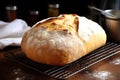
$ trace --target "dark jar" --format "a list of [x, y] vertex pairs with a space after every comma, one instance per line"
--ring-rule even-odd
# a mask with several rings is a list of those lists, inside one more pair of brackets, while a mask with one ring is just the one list
[[55, 17], [59, 15], [59, 4], [48, 4], [48, 17]]
[[10, 22], [11, 21], [12, 21], [17, 18], [17, 6], [7, 6], [5, 7], [6, 11], [6, 21]]
[[37, 10], [31, 10], [30, 12], [29, 10], [28, 23], [31, 27], [37, 22], [38, 22], [39, 18], [39, 11]]

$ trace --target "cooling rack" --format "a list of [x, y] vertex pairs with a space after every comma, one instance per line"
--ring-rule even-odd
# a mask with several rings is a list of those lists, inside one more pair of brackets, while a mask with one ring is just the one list
[[120, 45], [115, 43], [107, 42], [106, 45], [103, 46], [95, 50], [89, 54], [81, 58], [76, 61], [75, 61], [72, 63], [62, 66], [52, 66], [44, 64], [34, 62], [29, 59], [23, 54], [20, 53], [24, 53], [19, 49], [18, 49], [15, 51], [9, 51], [6, 53], [5, 54], [6, 58], [10, 60], [14, 61], [23, 65], [27, 67], [37, 71], [45, 75], [58, 79], [65, 79], [70, 77], [93, 65], [103, 60], [116, 54], [120, 52]]

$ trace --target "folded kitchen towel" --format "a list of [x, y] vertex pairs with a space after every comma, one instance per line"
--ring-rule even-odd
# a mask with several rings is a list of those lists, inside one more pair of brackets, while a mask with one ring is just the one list
[[16, 19], [11, 22], [8, 22], [0, 21], [0, 49], [2, 49], [8, 46], [20, 46], [22, 38], [25, 32], [30, 29], [30, 28], [26, 22], [24, 20], [20, 19]]

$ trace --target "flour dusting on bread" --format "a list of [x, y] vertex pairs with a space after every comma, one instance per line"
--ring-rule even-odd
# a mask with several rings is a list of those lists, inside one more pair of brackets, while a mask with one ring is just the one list
[[95, 22], [84, 17], [79, 16], [76, 14], [61, 14], [61, 15], [57, 17], [53, 17], [45, 19], [36, 23], [30, 30], [26, 32], [22, 40], [21, 46], [23, 51], [28, 58], [36, 62], [40, 62], [41, 63], [50, 65], [59, 66], [65, 65], [75, 61], [84, 56], [88, 54], [92, 51], [106, 44], [106, 34], [102, 27]]

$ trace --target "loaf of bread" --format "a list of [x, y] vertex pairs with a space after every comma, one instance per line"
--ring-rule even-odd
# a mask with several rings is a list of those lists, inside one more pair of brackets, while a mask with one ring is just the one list
[[92, 51], [106, 44], [106, 34], [104, 30], [100, 25], [95, 22], [84, 17], [79, 16], [76, 14], [62, 14], [57, 17], [53, 17], [42, 20], [38, 22], [29, 30], [25, 33], [21, 43], [21, 47], [27, 58], [28, 58], [36, 62], [50, 65], [57, 66], [62, 66], [71, 63], [88, 54]]

